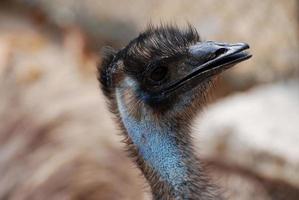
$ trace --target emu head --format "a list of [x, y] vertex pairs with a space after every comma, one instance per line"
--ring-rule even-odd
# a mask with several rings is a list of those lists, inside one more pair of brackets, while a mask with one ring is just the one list
[[151, 27], [134, 39], [125, 47], [118, 51], [111, 50], [107, 51], [103, 59], [102, 65], [99, 69], [99, 78], [103, 90], [108, 99], [111, 104], [111, 108], [117, 111], [117, 102], [116, 95], [122, 96], [121, 101], [130, 113], [136, 117], [143, 115], [152, 115], [156, 117], [171, 118], [182, 114], [186, 116], [192, 117], [204, 102], [206, 92], [214, 76], [236, 64], [251, 57], [245, 50], [250, 47], [244, 43], [231, 44], [208, 41], [201, 41], [199, 36], [195, 29], [190, 26], [183, 30], [173, 26], [163, 26], [157, 28]]

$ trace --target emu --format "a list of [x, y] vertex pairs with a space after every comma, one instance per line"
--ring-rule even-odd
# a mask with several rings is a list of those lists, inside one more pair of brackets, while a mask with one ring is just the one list
[[249, 53], [243, 50], [249, 49], [248, 45], [244, 43], [229, 44], [201, 40], [196, 30], [190, 25], [184, 29], [173, 26], [163, 25], [159, 27], [150, 26], [124, 48], [117, 51], [110, 49], [106, 50], [102, 65], [98, 67], [98, 78], [101, 84], [101, 88], [106, 97], [110, 110], [116, 117], [124, 136], [128, 152], [142, 172], [150, 186], [153, 198], [157, 200], [221, 200], [221, 196], [204, 172], [200, 159], [195, 155], [190, 132], [190, 125], [198, 112], [203, 107], [207, 93], [216, 75], [238, 63], [252, 57]]

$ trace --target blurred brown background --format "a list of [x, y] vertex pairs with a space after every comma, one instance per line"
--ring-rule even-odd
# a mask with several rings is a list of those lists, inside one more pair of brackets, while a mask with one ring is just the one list
[[96, 79], [95, 64], [101, 60], [100, 50], [103, 45], [110, 45], [119, 49], [145, 28], [147, 24], [174, 23], [184, 27], [188, 22], [196, 27], [203, 39], [230, 42], [246, 42], [251, 45], [252, 59], [221, 75], [211, 96], [211, 103], [199, 117], [193, 129], [199, 153], [207, 162], [210, 174], [221, 187], [227, 199], [250, 200], [294, 200], [299, 198], [299, 31], [299, 1], [265, 0], [224, 1], [210, 0], [154, 0], [150, 1], [116, 0], [1, 0], [0, 5], [0, 200], [79, 199], [149, 199], [148, 188], [138, 170], [125, 155], [118, 131], [107, 110]]

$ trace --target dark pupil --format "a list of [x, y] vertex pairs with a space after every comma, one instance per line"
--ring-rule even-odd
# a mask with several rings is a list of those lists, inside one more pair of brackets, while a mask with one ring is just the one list
[[165, 77], [167, 73], [167, 68], [165, 67], [159, 67], [154, 70], [153, 71], [151, 74], [151, 79], [155, 81], [159, 81], [165, 78]]

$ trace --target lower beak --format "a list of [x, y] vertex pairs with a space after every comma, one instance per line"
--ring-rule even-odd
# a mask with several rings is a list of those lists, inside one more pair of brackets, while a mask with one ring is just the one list
[[249, 53], [243, 50], [249, 49], [249, 45], [245, 43], [241, 43], [231, 44], [208, 41], [206, 42], [201, 42], [189, 47], [188, 52], [188, 56], [187, 61], [188, 65], [193, 65], [192, 70], [184, 77], [172, 84], [164, 90], [167, 93], [177, 89], [187, 83], [193, 85], [197, 85], [202, 81], [210, 77], [214, 76], [235, 65], [236, 64], [248, 59], [252, 56]]

